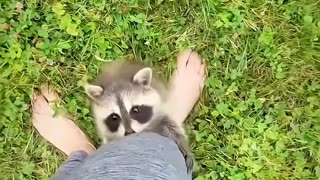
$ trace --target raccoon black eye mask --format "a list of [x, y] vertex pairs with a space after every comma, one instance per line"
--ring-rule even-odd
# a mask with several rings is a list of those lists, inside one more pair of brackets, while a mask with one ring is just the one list
[[[152, 107], [143, 105], [138, 106], [138, 105], [132, 107], [129, 114], [130, 118], [137, 121], [142, 124], [146, 123], [151, 119], [152, 115]], [[122, 120], [120, 116], [118, 114], [114, 113], [112, 113], [104, 120], [105, 124], [109, 129], [112, 132], [117, 132], [120, 125]], [[134, 133], [134, 131], [128, 132], [126, 130], [125, 135], [127, 135], [133, 133]]]
[[105, 125], [109, 127], [107, 128], [109, 128], [111, 132], [116, 132], [118, 130], [121, 120], [120, 116], [117, 114], [113, 113], [107, 117], [104, 122], [105, 122]]
[[151, 106], [143, 105], [137, 105], [132, 107], [129, 114], [132, 119], [136, 120], [140, 123], [142, 123], [142, 124], [147, 122], [151, 119], [153, 112], [153, 110]]

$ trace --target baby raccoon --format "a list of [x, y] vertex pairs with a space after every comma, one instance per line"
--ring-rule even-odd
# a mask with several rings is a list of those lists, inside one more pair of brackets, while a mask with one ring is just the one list
[[165, 86], [158, 78], [153, 76], [151, 68], [138, 63], [133, 63], [126, 61], [118, 61], [106, 66], [93, 83], [89, 84], [85, 87], [87, 93], [91, 100], [91, 106], [94, 118], [96, 122], [99, 133], [104, 143], [121, 138], [132, 133], [145, 132], [153, 132], [169, 138], [175, 141], [185, 158], [189, 173], [192, 170], [193, 164], [192, 154], [188, 145], [182, 125], [176, 123], [163, 111], [167, 95], [167, 91]]
[[104, 67], [92, 84], [89, 84], [85, 87], [87, 95], [91, 98], [91, 107], [94, 119], [96, 120], [97, 128], [104, 143], [121, 138], [126, 135], [137, 132], [141, 132], [149, 123], [155, 112], [157, 112], [165, 100], [166, 94], [166, 89], [163, 83], [158, 79], [156, 77], [152, 78], [152, 70], [144, 65], [127, 61], [116, 61]]

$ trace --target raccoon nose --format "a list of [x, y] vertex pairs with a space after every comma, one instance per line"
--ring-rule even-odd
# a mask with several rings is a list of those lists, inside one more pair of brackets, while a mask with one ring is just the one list
[[125, 136], [135, 133], [136, 132], [132, 129], [128, 130], [125, 131]]

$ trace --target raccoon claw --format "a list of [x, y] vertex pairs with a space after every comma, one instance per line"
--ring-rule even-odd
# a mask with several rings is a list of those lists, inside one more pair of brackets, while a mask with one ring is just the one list
[[190, 174], [188, 173], [192, 173], [194, 164], [193, 154], [189, 150], [182, 147], [180, 147], [180, 150], [185, 160], [186, 165], [187, 169], [187, 173]]
[[187, 154], [183, 157], [185, 157], [185, 161], [187, 169], [187, 172], [188, 174], [192, 172], [193, 170], [194, 163], [193, 156], [189, 154]]

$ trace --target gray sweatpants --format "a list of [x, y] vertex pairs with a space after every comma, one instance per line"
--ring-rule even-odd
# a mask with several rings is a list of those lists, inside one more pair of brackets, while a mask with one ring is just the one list
[[117, 141], [104, 145], [97, 150], [93, 155], [89, 156], [83, 151], [78, 151], [71, 154], [68, 159], [60, 168], [56, 174], [52, 178], [52, 180], [67, 180], [71, 179], [82, 180], [139, 180], [191, 180], [191, 174], [187, 174], [187, 170], [184, 159], [177, 145], [172, 140], [154, 133], [140, 133], [138, 134], [131, 135], [119, 141]]

